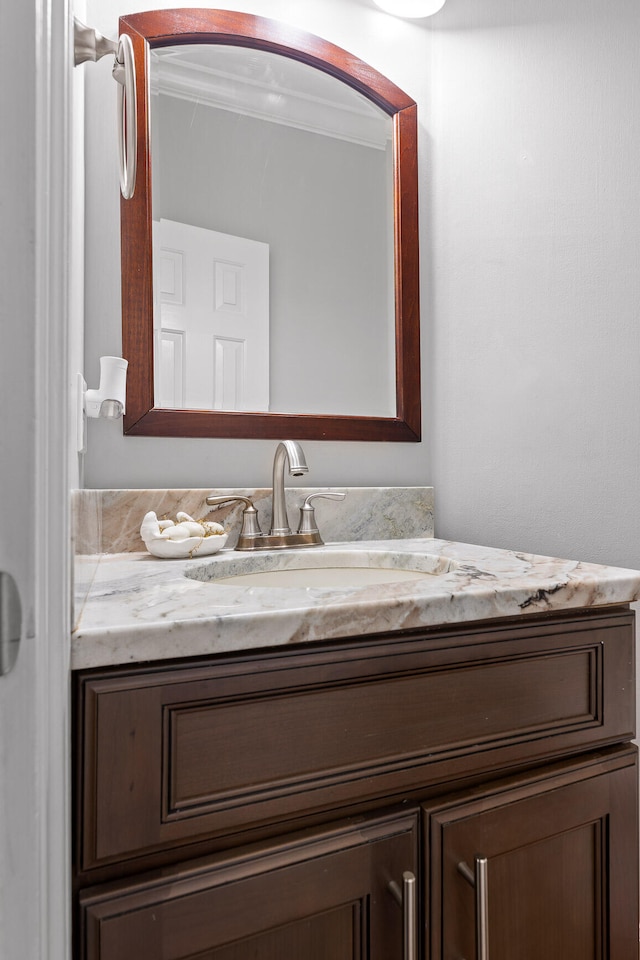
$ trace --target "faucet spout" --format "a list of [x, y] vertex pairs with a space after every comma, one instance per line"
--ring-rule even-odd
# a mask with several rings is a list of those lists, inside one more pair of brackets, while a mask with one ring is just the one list
[[291, 531], [288, 520], [284, 489], [284, 470], [285, 462], [288, 462], [290, 476], [299, 476], [309, 472], [302, 446], [297, 441], [286, 440], [279, 443], [275, 453], [273, 467], [273, 488], [272, 492], [273, 504], [272, 526], [269, 535], [282, 536], [290, 535]]

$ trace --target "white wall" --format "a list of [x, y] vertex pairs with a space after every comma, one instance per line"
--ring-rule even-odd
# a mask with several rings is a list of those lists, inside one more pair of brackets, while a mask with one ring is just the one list
[[429, 411], [438, 531], [447, 537], [640, 567], [640, 513], [637, 496], [640, 461], [640, 273], [639, 72], [640, 6], [636, 0], [536, 0], [535, 4], [505, 0], [450, 0], [433, 45], [432, 81], [421, 114], [429, 129], [429, 154], [421, 163], [430, 167], [425, 186], [430, 195], [429, 269], [432, 283], [425, 307], [431, 342], [429, 366]]
[[[19, 591], [24, 619], [18, 660], [12, 673], [0, 678], [0, 940], [6, 955], [40, 957], [40, 889], [37, 782], [34, 760], [38, 744], [37, 714], [29, 695], [33, 689], [37, 646], [34, 641], [35, 597], [34, 513], [36, 453], [32, 425], [35, 414], [34, 363], [36, 337], [34, 276], [36, 269], [34, 238], [36, 231], [36, 80], [35, 46], [20, 53], [11, 45], [0, 60], [0, 113], [6, 138], [13, 148], [0, 152], [0, 204], [5, 228], [0, 235], [0, 263], [3, 269], [0, 290], [0, 329], [3, 335], [0, 356], [0, 403], [6, 412], [16, 403], [19, 416], [4, 416], [0, 433], [0, 492], [4, 503], [11, 504], [0, 540], [0, 570], [13, 575]], [[35, 4], [11, 8], [2, 26], [16, 36], [36, 36]], [[10, 81], [20, 67], [24, 72], [19, 103]], [[10, 465], [17, 464], [21, 476]]]
[[0, 411], [0, 499], [5, 509], [0, 540], [0, 569], [13, 574], [19, 589], [23, 617], [18, 658], [11, 672], [0, 678], [0, 956], [5, 960], [68, 960], [70, 953], [70, 748], [69, 725], [70, 551], [68, 513], [70, 457], [67, 447], [69, 403], [67, 322], [70, 310], [68, 291], [69, 235], [69, 114], [71, 75], [69, 12], [67, 0], [34, 0], [3, 5], [2, 18], [4, 44], [0, 61], [0, 107], [3, 147], [0, 151], [0, 209], [3, 223], [0, 238]]
[[[399, 22], [374, 9], [369, 0], [245, 0], [233, 7], [291, 22], [341, 45], [386, 74], [418, 101], [420, 133], [424, 425], [422, 445], [305, 443], [314, 484], [435, 483], [438, 536], [640, 567], [640, 524], [636, 518], [636, 478], [640, 463], [639, 373], [640, 345], [638, 256], [640, 235], [640, 145], [637, 46], [640, 35], [640, 4], [632, 0], [451, 0], [432, 20]], [[92, 423], [85, 481], [90, 486], [251, 485], [269, 482], [272, 441], [163, 440], [123, 438], [111, 422]], [[120, 351], [118, 206], [114, 137], [103, 117], [112, 112], [115, 99], [108, 70], [99, 65], [87, 72], [87, 373], [96, 378], [99, 354]], [[171, 4], [88, 0], [88, 20], [104, 33], [116, 35], [118, 13]]]

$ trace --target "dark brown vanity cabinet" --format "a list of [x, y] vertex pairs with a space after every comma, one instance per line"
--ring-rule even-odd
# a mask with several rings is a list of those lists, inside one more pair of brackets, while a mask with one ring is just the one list
[[485, 959], [637, 960], [638, 921], [636, 753], [630, 741], [635, 723], [633, 614], [624, 607], [400, 633], [202, 659], [82, 672], [76, 677], [76, 844], [75, 848], [76, 960], [265, 960], [301, 957], [306, 960]]

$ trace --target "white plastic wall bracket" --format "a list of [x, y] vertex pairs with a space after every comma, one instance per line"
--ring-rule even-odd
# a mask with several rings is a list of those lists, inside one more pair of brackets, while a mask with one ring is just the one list
[[124, 414], [126, 405], [126, 381], [128, 361], [120, 357], [106, 356], [100, 358], [100, 381], [98, 389], [87, 389], [87, 385], [82, 375], [78, 374], [77, 384], [78, 402], [77, 444], [79, 453], [85, 452], [86, 448], [85, 427], [86, 417], [97, 418], [118, 419]]

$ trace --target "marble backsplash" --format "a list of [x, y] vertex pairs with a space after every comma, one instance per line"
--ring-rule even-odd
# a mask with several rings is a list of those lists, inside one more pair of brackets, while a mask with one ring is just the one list
[[[243, 503], [235, 503], [212, 509], [205, 504], [207, 495], [239, 494], [251, 498], [256, 506], [262, 531], [269, 532], [272, 507], [270, 489], [188, 489], [78, 490], [74, 492], [72, 508], [75, 554], [108, 554], [145, 551], [145, 547], [139, 535], [139, 528], [145, 513], [152, 510], [161, 518], [168, 517], [175, 520], [176, 511], [183, 511], [196, 519], [207, 517], [222, 522], [230, 535], [228, 546], [233, 547], [240, 531]], [[308, 494], [340, 489], [348, 494], [344, 501], [314, 500], [318, 527], [325, 542], [426, 538], [434, 537], [433, 487], [343, 487], [337, 488], [297, 487], [286, 489], [286, 496], [290, 526], [296, 531], [300, 506]]]

